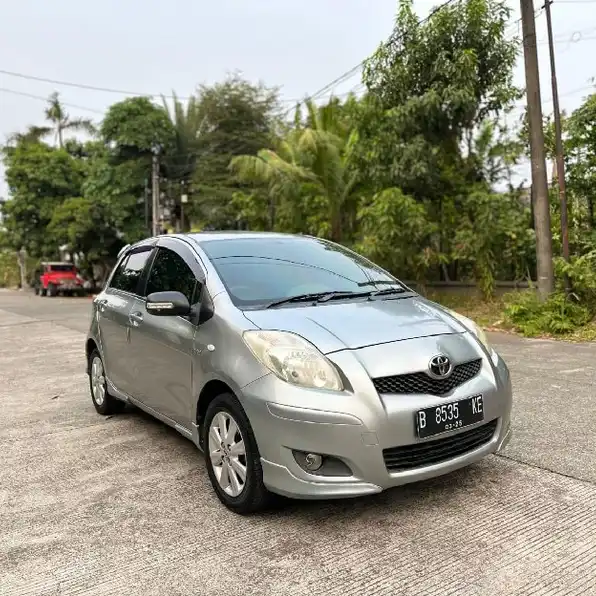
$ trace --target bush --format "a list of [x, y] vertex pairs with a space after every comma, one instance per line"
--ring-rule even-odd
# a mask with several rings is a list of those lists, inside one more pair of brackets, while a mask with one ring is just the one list
[[536, 291], [531, 290], [510, 295], [507, 298], [504, 312], [507, 322], [524, 336], [555, 335], [563, 335], [571, 333], [590, 322], [593, 314], [590, 308], [577, 302], [574, 298], [559, 291], [550, 296], [546, 302], [540, 303]]
[[[516, 330], [527, 336], [548, 335], [564, 335], [572, 333], [590, 322], [596, 314], [596, 250], [571, 259], [569, 263], [559, 258], [555, 260], [556, 291], [545, 303], [540, 302], [534, 290], [510, 295], [506, 297], [505, 318]], [[566, 276], [570, 283], [570, 292], [566, 287]]]

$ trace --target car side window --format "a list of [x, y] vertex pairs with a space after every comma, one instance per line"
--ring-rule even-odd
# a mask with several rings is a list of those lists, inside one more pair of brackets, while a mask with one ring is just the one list
[[151, 253], [150, 249], [145, 251], [132, 253], [125, 258], [118, 267], [112, 279], [110, 286], [111, 288], [120, 290], [135, 294], [137, 294], [138, 284], [147, 260]]
[[160, 247], [154, 260], [148, 277], [146, 289], [146, 295], [156, 292], [169, 291], [178, 291], [187, 297], [191, 305], [195, 304], [199, 300], [200, 285], [191, 269], [186, 263], [183, 258], [173, 251], [163, 247]]

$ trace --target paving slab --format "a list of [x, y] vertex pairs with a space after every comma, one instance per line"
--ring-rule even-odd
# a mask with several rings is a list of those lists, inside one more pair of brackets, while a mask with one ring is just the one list
[[1, 596], [159, 596], [232, 594], [236, 596], [368, 595], [559, 596], [596, 594], [596, 494], [594, 424], [581, 422], [596, 417], [593, 386], [594, 347], [493, 336], [492, 340], [511, 365], [516, 395], [513, 440], [504, 457], [490, 457], [478, 464], [435, 480], [403, 487], [364, 499], [324, 502], [284, 502], [278, 510], [251, 517], [239, 517], [224, 509], [211, 491], [202, 456], [184, 437], [133, 408], [118, 416], [103, 419], [94, 412], [88, 392], [83, 353], [87, 310], [66, 299], [46, 307], [42, 298], [31, 297], [32, 317], [14, 295], [2, 293], [0, 299], [0, 590]]

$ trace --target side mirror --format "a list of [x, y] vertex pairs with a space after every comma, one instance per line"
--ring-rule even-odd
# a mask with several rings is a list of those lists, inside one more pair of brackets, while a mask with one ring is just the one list
[[186, 316], [190, 314], [191, 308], [188, 299], [182, 293], [174, 291], [166, 291], [162, 292], [157, 292], [147, 295], [146, 308], [148, 313], [158, 316]]

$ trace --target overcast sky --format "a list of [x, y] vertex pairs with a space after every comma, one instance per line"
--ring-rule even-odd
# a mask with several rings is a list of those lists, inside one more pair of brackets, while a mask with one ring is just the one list
[[[0, 69], [39, 77], [142, 93], [169, 93], [173, 89], [180, 95], [189, 95], [200, 82], [212, 83], [222, 79], [229, 71], [240, 70], [246, 78], [281, 87], [282, 98], [291, 100], [316, 91], [366, 58], [391, 31], [397, 4], [395, 0], [198, 0], [107, 0], [92, 2], [86, 0], [3, 0], [0, 4]], [[589, 56], [596, 53], [596, 0], [556, 0], [552, 7], [561, 107], [571, 112], [589, 91], [590, 80], [596, 73]], [[56, 89], [67, 104], [70, 115], [99, 118], [108, 105], [126, 96], [28, 80], [0, 73], [0, 140], [33, 124], [43, 124], [44, 101], [8, 92], [17, 92], [45, 98]], [[545, 18], [543, 12], [537, 18], [542, 95], [545, 113], [552, 109]], [[439, 1], [415, 0], [416, 9], [422, 17]], [[519, 2], [512, 2], [513, 13], [509, 34], [518, 33]], [[349, 90], [360, 82], [358, 74], [335, 89], [338, 94]], [[523, 85], [523, 64], [520, 59], [516, 73], [517, 83]], [[8, 194], [0, 169], [0, 196]], [[535, 0], [535, 10], [540, 9], [542, 0]], [[527, 176], [527, 169], [521, 168], [520, 175]]]

